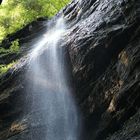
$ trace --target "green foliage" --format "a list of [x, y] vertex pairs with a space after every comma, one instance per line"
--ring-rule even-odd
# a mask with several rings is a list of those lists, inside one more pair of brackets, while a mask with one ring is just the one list
[[0, 49], [0, 54], [5, 54], [14, 53], [18, 53], [20, 49], [19, 42], [19, 40], [17, 38], [15, 41], [11, 42], [11, 45], [9, 49], [1, 48]]
[[15, 63], [16, 65], [16, 61], [13, 61], [13, 62], [6, 65], [0, 64], [0, 76], [7, 72]]
[[18, 38], [17, 40], [13, 41], [11, 45], [9, 50], [12, 52], [14, 52], [18, 53], [20, 49], [19, 42]]
[[[5, 56], [9, 56], [11, 54], [18, 54], [20, 51], [19, 41], [17, 38], [15, 41], [11, 42], [11, 45], [9, 49], [1, 48], [0, 49], [0, 55], [1, 57]], [[0, 64], [0, 76], [7, 72], [16, 62], [17, 61], [13, 61], [8, 64]]]
[[47, 17], [51, 17], [55, 14], [64, 6], [70, 1], [68, 0], [4, 0], [4, 1], [0, 7], [0, 42], [9, 34], [13, 33], [22, 28], [29, 23], [37, 18], [47, 16]]

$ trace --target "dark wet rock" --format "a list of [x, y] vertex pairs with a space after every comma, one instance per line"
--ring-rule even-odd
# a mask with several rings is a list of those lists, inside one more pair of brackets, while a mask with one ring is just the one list
[[140, 136], [140, 111], [138, 110], [136, 114], [127, 121], [126, 122], [122, 128], [122, 129], [116, 132], [111, 136], [106, 139], [108, 140], [119, 140], [117, 139], [122, 140], [128, 139], [131, 140], [139, 140]]
[[[83, 135], [83, 140], [103, 140], [107, 138], [107, 140], [140, 139], [139, 130], [140, 125], [139, 122], [140, 93], [139, 95], [140, 87], [140, 10], [140, 2], [137, 0], [74, 0], [68, 5], [53, 18], [51, 24], [53, 25], [57, 17], [63, 14], [68, 26], [68, 30], [65, 36], [65, 41], [62, 42], [62, 46], [66, 48], [65, 56], [66, 54], [69, 66], [72, 71], [71, 77], [73, 77], [73, 82], [75, 86], [76, 99], [83, 115], [84, 126]], [[22, 50], [20, 55], [17, 59], [19, 60], [16, 65], [11, 68], [7, 73], [0, 77], [0, 140], [40, 140], [41, 136], [45, 136], [46, 124], [44, 123], [44, 116], [39, 115], [41, 114], [40, 108], [31, 112], [28, 109], [32, 103], [31, 95], [25, 89], [26, 84], [24, 72], [27, 68], [28, 60], [27, 52], [31, 47], [34, 42], [34, 32], [38, 37], [38, 34], [43, 35], [44, 28], [46, 31], [46, 22], [41, 20], [41, 24], [33, 23], [32, 32], [29, 31], [29, 26], [13, 35], [9, 36], [3, 43], [6, 49], [11, 42], [19, 37]], [[35, 29], [41, 29], [41, 32], [34, 30]]]
[[105, 139], [108, 135], [113, 133], [122, 127], [123, 123], [136, 113], [139, 106], [139, 64], [139, 50], [140, 24], [139, 9], [140, 3], [137, 1], [123, 1], [119, 0], [113, 1], [100, 1], [99, 0], [86, 2], [87, 1], [79, 1], [74, 7], [70, 7], [70, 12], [67, 14], [69, 10], [66, 9], [66, 18], [70, 24], [72, 19], [72, 26], [68, 34], [67, 44], [69, 51], [70, 57], [73, 70], [73, 76], [75, 80], [77, 98], [80, 104], [82, 110], [85, 117], [85, 130], [86, 134], [84, 139], [90, 140], [91, 139], [96, 140], [100, 140]]

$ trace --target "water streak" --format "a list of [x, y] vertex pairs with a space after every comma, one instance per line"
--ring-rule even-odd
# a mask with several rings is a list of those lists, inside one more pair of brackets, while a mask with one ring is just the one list
[[33, 50], [32, 49], [31, 55], [30, 68], [31, 66], [30, 75], [29, 74], [31, 80], [32, 79], [30, 82], [30, 90], [33, 94], [34, 100], [33, 108], [36, 110], [37, 108], [41, 108], [43, 114], [45, 114], [44, 124], [46, 124], [46, 134], [45, 138], [41, 138], [44, 140], [78, 140], [79, 130], [78, 125], [79, 127], [79, 117], [77, 109], [72, 95], [72, 91], [70, 89], [68, 85], [66, 72], [65, 70], [64, 59], [62, 51], [62, 49], [60, 46], [61, 39], [66, 30], [66, 28], [65, 23], [63, 18], [59, 18], [55, 26], [46, 33], [42, 39], [38, 42]]

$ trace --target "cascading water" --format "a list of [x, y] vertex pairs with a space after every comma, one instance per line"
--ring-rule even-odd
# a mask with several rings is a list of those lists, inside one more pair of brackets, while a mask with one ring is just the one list
[[64, 56], [62, 52], [62, 48], [60, 46], [61, 39], [66, 30], [65, 23], [63, 18], [59, 18], [57, 21], [56, 25], [46, 33], [44, 37], [39, 41], [37, 43], [35, 47], [32, 51], [30, 55], [31, 55], [30, 66], [30, 73], [28, 73], [29, 76], [31, 80], [29, 82], [30, 91], [32, 94], [33, 99], [32, 110], [42, 110], [41, 113], [44, 114], [43, 124], [47, 125], [46, 126], [45, 131], [45, 137], [41, 138], [40, 136], [39, 140], [78, 140], [79, 134], [79, 117], [77, 109], [71, 92], [72, 92], [69, 86], [68, 85], [66, 72], [64, 62]]

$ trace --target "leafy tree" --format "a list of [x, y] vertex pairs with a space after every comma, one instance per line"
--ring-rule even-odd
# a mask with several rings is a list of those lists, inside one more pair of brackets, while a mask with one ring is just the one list
[[0, 7], [0, 42], [9, 34], [13, 33], [22, 28], [26, 25], [31, 22], [37, 18], [47, 16], [45, 17], [49, 17], [49, 18], [56, 14], [59, 10], [69, 2], [69, 0], [4, 0], [1, 6]]

